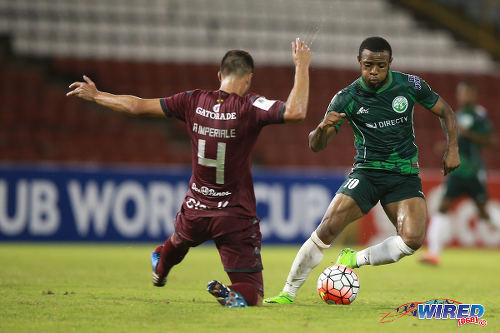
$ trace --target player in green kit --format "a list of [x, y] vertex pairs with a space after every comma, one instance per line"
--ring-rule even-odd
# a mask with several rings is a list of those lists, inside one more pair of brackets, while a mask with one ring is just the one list
[[369, 37], [362, 42], [359, 49], [358, 60], [361, 70], [361, 77], [335, 95], [330, 104], [322, 121], [309, 135], [309, 147], [316, 152], [325, 149], [344, 121], [348, 121], [354, 133], [357, 153], [353, 170], [337, 192], [318, 227], [300, 249], [293, 263], [283, 290], [278, 296], [266, 299], [267, 303], [292, 303], [298, 290], [305, 281], [311, 271], [322, 259], [324, 250], [330, 246], [346, 225], [362, 217], [379, 201], [397, 230], [397, 236], [389, 237], [381, 243], [357, 252], [350, 249], [342, 250], [336, 263], [354, 268], [366, 265], [379, 265], [393, 263], [415, 252], [424, 242], [427, 218], [425, 201], [419, 176], [418, 154], [413, 127], [413, 108], [417, 102], [440, 118], [447, 138], [448, 145], [443, 161], [443, 170], [446, 175], [460, 165], [457, 140], [457, 130], [455, 116], [449, 105], [440, 97], [419, 77], [389, 70], [392, 60], [392, 50], [388, 42], [380, 37]]
[[459, 106], [457, 113], [457, 121], [460, 132], [458, 140], [460, 152], [461, 165], [457, 170], [448, 176], [445, 186], [446, 190], [437, 212], [432, 216], [427, 235], [428, 251], [420, 258], [421, 262], [433, 265], [438, 265], [440, 261], [440, 255], [446, 240], [446, 226], [450, 223], [448, 213], [455, 200], [463, 196], [469, 196], [474, 202], [477, 208], [480, 222], [491, 224], [497, 221], [492, 221], [486, 209], [487, 196], [486, 175], [486, 169], [481, 154], [482, 147], [492, 146], [495, 142], [492, 125], [484, 108], [477, 104], [477, 87], [471, 81], [461, 81], [457, 87], [457, 98]]

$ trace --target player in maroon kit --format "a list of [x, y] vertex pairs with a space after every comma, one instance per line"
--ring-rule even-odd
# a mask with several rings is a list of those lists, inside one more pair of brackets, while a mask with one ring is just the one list
[[66, 96], [76, 96], [99, 104], [113, 110], [135, 114], [147, 114], [164, 115], [184, 121], [191, 140], [192, 152], [192, 175], [189, 185], [189, 189], [175, 222], [175, 232], [152, 253], [153, 284], [160, 287], [165, 285], [167, 276], [171, 268], [182, 261], [190, 248], [209, 240], [214, 240], [224, 267], [232, 283], [227, 287], [215, 280], [208, 283], [207, 289], [223, 306], [240, 307], [248, 305], [262, 305], [263, 286], [261, 254], [261, 236], [251, 173], [251, 153], [261, 128], [269, 124], [301, 121], [306, 117], [309, 89], [309, 68], [311, 53], [306, 44], [298, 39], [292, 45], [292, 52], [295, 69], [294, 85], [286, 102], [271, 100], [257, 94], [248, 93], [254, 70], [253, 60], [249, 53], [239, 50], [228, 51], [222, 59], [219, 73], [220, 89], [214, 91], [194, 90], [159, 99], [144, 99], [128, 95], [115, 95], [97, 90], [95, 84], [84, 75], [85, 82], [72, 83]]

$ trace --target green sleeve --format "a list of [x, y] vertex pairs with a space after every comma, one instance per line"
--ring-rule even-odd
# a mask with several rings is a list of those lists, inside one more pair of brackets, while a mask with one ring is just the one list
[[[348, 114], [348, 109], [347, 107], [351, 99], [352, 99], [350, 94], [348, 93], [347, 89], [342, 89], [344, 90], [339, 91], [332, 99], [326, 111], [325, 116], [329, 113], [333, 111], [340, 113], [344, 113]], [[335, 129], [338, 131], [345, 118], [343, 118], [336, 126], [335, 124]]]
[[417, 102], [426, 108], [432, 108], [436, 103], [439, 98], [439, 95], [433, 91], [427, 83], [422, 79], [417, 76], [411, 75], [408, 76], [409, 86], [409, 92], [414, 98]]

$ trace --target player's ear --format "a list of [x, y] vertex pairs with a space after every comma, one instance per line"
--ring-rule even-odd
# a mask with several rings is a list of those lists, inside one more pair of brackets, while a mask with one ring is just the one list
[[218, 71], [217, 77], [218, 75], [218, 79], [221, 83], [222, 79], [222, 75], [220, 71]]
[[361, 64], [361, 58], [358, 54], [357, 59], [358, 63]]
[[249, 84], [251, 82], [253, 75], [253, 73], [249, 73], [248, 75], [247, 73], [246, 82]]

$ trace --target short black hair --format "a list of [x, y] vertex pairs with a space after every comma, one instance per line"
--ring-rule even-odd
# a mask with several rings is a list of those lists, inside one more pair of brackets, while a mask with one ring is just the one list
[[366, 49], [373, 52], [379, 52], [388, 51], [389, 53], [390, 58], [392, 58], [392, 49], [389, 43], [384, 38], [376, 36], [372, 37], [369, 37], [364, 40], [361, 44], [359, 48], [359, 54], [357, 55], [361, 56], [362, 50]]
[[252, 57], [247, 51], [241, 50], [231, 50], [226, 53], [222, 59], [220, 67], [220, 71], [222, 75], [235, 75], [238, 77], [254, 72], [254, 62]]

